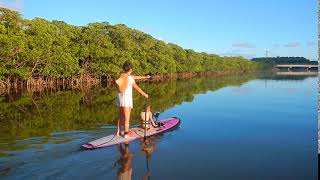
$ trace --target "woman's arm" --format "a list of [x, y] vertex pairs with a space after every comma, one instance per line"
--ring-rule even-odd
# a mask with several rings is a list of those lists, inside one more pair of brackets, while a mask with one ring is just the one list
[[134, 82], [132, 85], [134, 89], [135, 89], [142, 95], [147, 98], [148, 98], [148, 94], [147, 94]]
[[146, 75], [148, 76], [137, 76], [131, 75], [135, 80], [148, 79], [152, 78], [150, 77], [152, 76]]

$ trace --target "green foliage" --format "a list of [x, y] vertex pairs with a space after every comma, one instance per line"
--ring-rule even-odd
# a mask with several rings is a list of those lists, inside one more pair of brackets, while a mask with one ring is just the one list
[[168, 44], [140, 31], [129, 28], [124, 24], [112, 25], [108, 23], [91, 23], [86, 26], [76, 26], [70, 25], [62, 21], [49, 21], [39, 18], [28, 20], [22, 19], [20, 13], [3, 8], [0, 8], [0, 78], [7, 78], [13, 77], [23, 79], [27, 79], [31, 77], [67, 78], [84, 75], [88, 75], [94, 77], [114, 77], [120, 73], [122, 64], [126, 61], [130, 61], [133, 65], [135, 74], [164, 74], [180, 72], [232, 71], [244, 71], [256, 69], [257, 64], [240, 57], [221, 57], [213, 54], [201, 53], [196, 52], [190, 49], [184, 49], [174, 44]]

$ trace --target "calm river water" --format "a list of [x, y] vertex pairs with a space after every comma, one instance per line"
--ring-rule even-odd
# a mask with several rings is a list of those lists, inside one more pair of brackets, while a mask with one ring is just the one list
[[[118, 111], [114, 104], [115, 88], [95, 88], [90, 90], [49, 92], [34, 93], [22, 92], [11, 94], [1, 94], [0, 102], [0, 179], [139, 179], [147, 178], [155, 180], [233, 179], [289, 179], [317, 179], [317, 108], [318, 102], [317, 77], [286, 77], [276, 76], [260, 78], [254, 75], [244, 76], [212, 77], [204, 77], [187, 80], [175, 80], [156, 83], [138, 83], [151, 94], [152, 110], [161, 112], [159, 119], [174, 116], [180, 117], [182, 121], [179, 128], [170, 132], [150, 138], [145, 142], [137, 140], [128, 145], [114, 146], [91, 151], [80, 150], [80, 145], [87, 142], [113, 133]], [[139, 114], [144, 104], [144, 99], [135, 92], [134, 97], [134, 106], [131, 124], [139, 124]]]

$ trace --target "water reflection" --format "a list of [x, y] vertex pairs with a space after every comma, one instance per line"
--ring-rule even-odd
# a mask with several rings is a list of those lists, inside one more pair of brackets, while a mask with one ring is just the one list
[[[50, 138], [54, 138], [51, 133], [60, 132], [69, 132], [81, 130], [96, 130], [105, 125], [115, 125], [118, 111], [114, 103], [114, 99], [116, 91], [115, 87], [109, 87], [105, 88], [96, 88], [84, 91], [71, 91], [45, 92], [37, 93], [21, 92], [0, 96], [0, 127], [0, 151], [22, 150], [28, 148], [28, 146], [21, 146], [17, 140], [22, 140], [34, 137], [43, 137], [47, 140], [42, 143], [48, 143]], [[151, 104], [154, 111], [162, 112], [176, 105], [186, 102], [192, 102], [195, 94], [205, 93], [208, 91], [214, 91], [227, 86], [239, 86], [257, 77], [254, 75], [245, 75], [243, 76], [233, 76], [214, 78], [216, 77], [200, 77], [187, 80], [170, 80], [157, 83], [141, 83], [142, 88], [146, 89], [151, 97]], [[144, 100], [140, 95], [134, 94], [134, 108], [132, 112], [132, 118], [131, 125], [140, 123], [140, 112], [143, 110]], [[65, 144], [65, 141], [60, 142]]]
[[[58, 132], [72, 132], [81, 130], [86, 131], [91, 130], [95, 132], [105, 126], [114, 127], [118, 111], [114, 103], [114, 98], [117, 90], [113, 87], [100, 88], [89, 89], [81, 91], [67, 91], [32, 93], [26, 92], [20, 92], [12, 94], [7, 94], [0, 96], [0, 157], [10, 151], [22, 150], [32, 147], [33, 141], [27, 140], [30, 138], [35, 138], [40, 141], [36, 144], [46, 144], [50, 143], [59, 144], [74, 140], [79, 137], [71, 138], [64, 138], [57, 140], [53, 133]], [[239, 86], [253, 79], [264, 77], [271, 79], [282, 80], [302, 80], [308, 77], [286, 77], [267, 74], [266, 76], [252, 74], [248, 75], [217, 77], [201, 77], [185, 80], [171, 80], [155, 83], [141, 83], [142, 88], [146, 89], [151, 97], [151, 104], [154, 111], [162, 112], [184, 102], [189, 102], [193, 101], [194, 95], [205, 93], [208, 91], [215, 91], [228, 86]], [[144, 100], [140, 95], [134, 94], [134, 108], [132, 112], [132, 118], [131, 125], [140, 124], [140, 112], [143, 110]], [[242, 91], [236, 92], [244, 95], [250, 93], [249, 89], [242, 89]], [[24, 144], [21, 146], [21, 140], [26, 140]], [[114, 131], [108, 131], [105, 135], [108, 133]], [[265, 85], [267, 88], [267, 81]]]
[[[152, 95], [152, 104], [153, 110], [162, 112], [160, 119], [173, 116], [178, 116], [184, 121], [179, 132], [170, 132], [163, 134], [164, 138], [159, 141], [149, 138], [145, 141], [135, 141], [127, 145], [115, 146], [92, 151], [80, 151], [79, 146], [84, 143], [114, 133], [116, 108], [112, 88], [99, 88], [86, 91], [65, 91], [50, 93], [29, 94], [24, 92], [17, 95], [0, 96], [0, 178], [17, 179], [113, 179], [119, 178], [144, 179], [269, 179], [317, 179], [316, 167], [317, 111], [317, 78], [279, 78], [275, 76], [261, 80], [250, 76], [206, 77], [157, 83], [141, 83]], [[138, 117], [133, 119], [132, 124], [140, 124], [139, 114], [144, 103], [140, 96], [135, 95], [136, 101], [134, 112]], [[183, 103], [188, 101], [193, 103]]]
[[[118, 144], [117, 147], [120, 157], [117, 161], [116, 163], [119, 167], [117, 173], [117, 179], [120, 180], [131, 180], [132, 178], [133, 160], [134, 156], [132, 152], [130, 151], [129, 144], [127, 141], [126, 143], [122, 144]], [[150, 159], [156, 147], [156, 143], [159, 138], [163, 136], [161, 135], [156, 135], [148, 138], [144, 140], [140, 138], [140, 149], [143, 153], [145, 158], [146, 170], [142, 178], [140, 179], [144, 180], [148, 180], [151, 178]]]
[[130, 152], [129, 148], [129, 144], [128, 142], [123, 144], [118, 144], [118, 150], [120, 155], [120, 159], [116, 162], [119, 164], [119, 167], [117, 175], [117, 179], [120, 180], [131, 180], [132, 174], [132, 166], [133, 154]]
[[318, 75], [318, 71], [308, 71], [310, 72], [302, 71], [289, 71], [291, 72], [285, 71], [279, 71], [275, 72], [269, 71], [265, 71], [267, 72], [262, 72], [257, 75], [257, 78], [260, 79], [265, 79], [280, 80], [297, 81], [301, 81], [307, 79], [311, 77], [315, 77]]
[[160, 135], [156, 136], [152, 136], [148, 138], [144, 141], [141, 141], [140, 147], [144, 154], [146, 159], [146, 171], [142, 179], [145, 180], [150, 180], [151, 176], [151, 172], [149, 163], [150, 159], [150, 158], [156, 147], [156, 143], [157, 139], [161, 137], [163, 135]]

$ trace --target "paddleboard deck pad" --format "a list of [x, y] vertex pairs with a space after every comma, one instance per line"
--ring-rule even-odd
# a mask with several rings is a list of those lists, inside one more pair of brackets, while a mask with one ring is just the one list
[[[144, 138], [144, 129], [140, 128], [133, 128], [129, 130], [132, 132], [130, 138], [125, 138], [122, 136], [112, 135], [106, 136], [101, 138], [82, 145], [81, 148], [88, 150], [90, 150], [105, 147], [123, 143], [126, 142], [132, 141], [138, 139]], [[146, 136], [147, 137], [167, 131], [171, 130], [176, 127], [180, 124], [180, 119], [176, 117], [172, 117], [170, 118], [157, 121], [163, 123], [163, 126], [154, 128], [150, 130], [147, 131]]]

